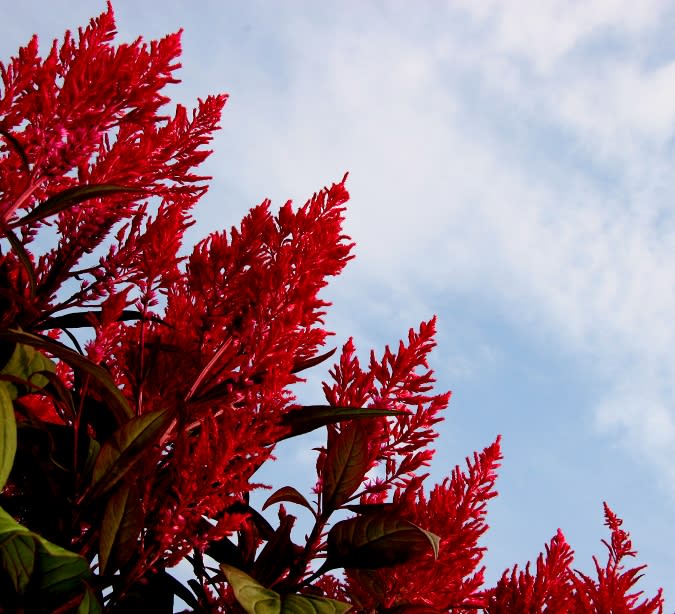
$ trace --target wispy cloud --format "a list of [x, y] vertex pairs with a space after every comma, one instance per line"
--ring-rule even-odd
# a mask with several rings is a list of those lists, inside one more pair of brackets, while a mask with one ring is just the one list
[[[669, 57], [655, 61], [649, 38], [659, 32], [660, 6], [580, 3], [551, 4], [534, 11], [513, 3], [483, 8], [457, 3], [443, 16], [437, 8], [420, 9], [410, 22], [408, 13], [369, 16], [367, 36], [344, 15], [331, 20], [293, 18], [284, 32], [286, 91], [267, 113], [278, 126], [262, 121], [251, 127], [270, 156], [254, 151], [256, 171], [281, 193], [294, 193], [299, 187], [339, 177], [343, 167], [352, 169], [350, 231], [357, 238], [361, 284], [371, 279], [431, 313], [436, 310], [427, 292], [448, 296], [462, 291], [488, 302], [523, 330], [539, 331], [579, 356], [608, 387], [596, 410], [596, 424], [615, 428], [621, 441], [658, 470], [671, 464], [651, 444], [675, 413], [670, 392], [650, 375], [657, 364], [664, 380], [675, 377], [675, 332], [670, 323], [675, 304], [672, 282], [675, 226], [670, 210], [675, 176], [669, 166], [670, 143], [675, 122], [675, 66]], [[640, 413], [626, 413], [623, 386], [628, 380]]]

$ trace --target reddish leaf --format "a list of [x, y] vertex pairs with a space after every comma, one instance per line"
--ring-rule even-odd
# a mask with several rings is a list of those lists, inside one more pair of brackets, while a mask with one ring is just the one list
[[[42, 330], [91, 327], [93, 326], [91, 317], [98, 318], [102, 315], [102, 310], [91, 310], [71, 313], [49, 318], [42, 321], [35, 326], [35, 330]], [[153, 316], [145, 316], [140, 312], [133, 310], [123, 310], [117, 321], [151, 321], [157, 323], [163, 323], [161, 319]]]
[[336, 436], [328, 447], [326, 458], [323, 467], [322, 512], [325, 517], [345, 503], [363, 482], [365, 475], [370, 468], [371, 460], [369, 453], [369, 437], [370, 431], [355, 423], [349, 423]]
[[265, 502], [262, 508], [264, 510], [275, 503], [286, 502], [290, 502], [298, 504], [310, 510], [314, 515], [315, 513], [311, 505], [303, 495], [297, 490], [291, 486], [284, 486], [271, 495]]
[[370, 408], [340, 407], [316, 405], [303, 406], [284, 415], [281, 423], [290, 428], [290, 432], [281, 439], [285, 439], [307, 433], [326, 425], [348, 420], [402, 415], [406, 413], [400, 411]]
[[291, 372], [293, 373], [297, 373], [315, 366], [323, 362], [335, 354], [337, 348], [333, 348], [332, 350], [305, 360], [299, 361], [295, 363]]
[[36, 292], [36, 280], [35, 271], [31, 259], [20, 240], [12, 230], [3, 224], [3, 233], [7, 239], [15, 253], [25, 270], [28, 277], [30, 297], [34, 297]]
[[139, 490], [126, 483], [120, 486], [109, 499], [104, 512], [101, 528], [99, 554], [99, 562], [102, 574], [109, 570], [111, 562], [115, 569], [127, 562], [136, 549], [137, 538], [142, 529], [144, 518], [138, 491]]
[[92, 497], [101, 495], [110, 490], [129, 470], [142, 456], [148, 447], [154, 444], [161, 434], [165, 431], [171, 420], [171, 414], [165, 410], [158, 410], [153, 412], [135, 417], [119, 428], [102, 447], [95, 464], [92, 479], [92, 486], [87, 494]]
[[19, 227], [45, 218], [60, 212], [72, 206], [88, 200], [121, 193], [138, 192], [144, 192], [140, 189], [110, 184], [90, 184], [77, 186], [63, 190], [37, 206], [27, 215], [15, 222], [11, 224], [11, 227]]
[[340, 567], [356, 569], [374, 569], [401, 564], [413, 558], [431, 553], [437, 558], [440, 540], [438, 536], [417, 526], [410, 522], [384, 514], [359, 516], [338, 523], [332, 527], [327, 538], [327, 558], [322, 569], [325, 571]]

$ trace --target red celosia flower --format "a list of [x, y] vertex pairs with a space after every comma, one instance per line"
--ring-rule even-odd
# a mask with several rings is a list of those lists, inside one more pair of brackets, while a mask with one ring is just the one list
[[[3, 89], [0, 101], [0, 218], [4, 227], [20, 224], [19, 240], [33, 271], [12, 251], [0, 255], [0, 322], [3, 327], [39, 331], [58, 325], [51, 319], [64, 309], [82, 308], [95, 336], [86, 345], [89, 360], [108, 368], [137, 415], [160, 409], [175, 415], [173, 426], [136, 466], [134, 480], [150, 530], [142, 535], [137, 575], [160, 558], [173, 565], [188, 551], [239, 527], [244, 516], [227, 510], [251, 488], [250, 477], [270, 454], [283, 431], [279, 419], [294, 406], [288, 386], [299, 380], [294, 368], [314, 356], [328, 334], [320, 324], [326, 302], [317, 297], [328, 276], [339, 274], [350, 256], [351, 244], [341, 231], [347, 192], [343, 181], [319, 193], [295, 211], [289, 201], [273, 216], [268, 201], [255, 208], [232, 233], [215, 233], [197, 245], [186, 263], [178, 254], [184, 232], [191, 223], [190, 210], [207, 188], [194, 169], [210, 152], [205, 148], [218, 124], [225, 95], [205, 98], [191, 115], [179, 105], [173, 115], [159, 114], [168, 99], [162, 92], [179, 66], [180, 32], [150, 43], [112, 44], [115, 32], [112, 6], [75, 37], [68, 32], [60, 46], [55, 42], [47, 58], [40, 58], [36, 37], [8, 65], [0, 65]], [[21, 219], [50, 197], [74, 186], [106, 184], [136, 189], [76, 203], [49, 216], [24, 223]], [[36, 233], [49, 224], [56, 230], [56, 247], [40, 253]], [[124, 310], [134, 306], [140, 321], [125, 323]], [[101, 394], [89, 385], [89, 394]]]
[[[350, 437], [354, 429], [367, 430], [367, 459], [363, 465], [363, 475], [356, 485], [365, 480], [362, 494], [370, 503], [383, 500], [387, 492], [394, 486], [404, 487], [420, 468], [428, 464], [433, 454], [429, 446], [437, 434], [433, 426], [441, 420], [439, 414], [448, 404], [451, 392], [429, 395], [434, 381], [433, 371], [429, 369], [427, 357], [435, 345], [434, 339], [436, 317], [428, 322], [421, 323], [419, 332], [409, 330], [407, 346], [402, 340], [395, 355], [388, 346], [379, 362], [372, 351], [368, 371], [362, 370], [351, 339], [344, 345], [340, 359], [331, 372], [334, 384], [323, 384], [326, 400], [333, 406], [364, 407], [395, 410], [403, 412], [394, 419], [379, 418], [369, 420], [367, 424], [351, 423], [344, 425], [342, 433], [339, 426], [329, 426], [327, 450], [335, 449], [338, 439]], [[381, 462], [385, 475], [366, 480], [366, 473]], [[316, 488], [320, 491], [326, 455], [321, 453], [318, 462], [319, 483]]]
[[[281, 415], [293, 408], [294, 398], [287, 387], [300, 379], [294, 373], [295, 365], [315, 355], [328, 333], [319, 326], [325, 302], [317, 298], [327, 276], [339, 273], [348, 259], [351, 245], [341, 233], [343, 205], [348, 195], [342, 182], [316, 195], [295, 213], [288, 202], [275, 217], [270, 214], [268, 201], [252, 210], [239, 230], [215, 234], [196, 246], [183, 276], [169, 289], [164, 323], [139, 324], [123, 332], [116, 350], [118, 378], [136, 401], [142, 396], [142, 412], [173, 405], [180, 410], [179, 424], [171, 438], [172, 462], [162, 464], [175, 496], [175, 509], [168, 515], [166, 502], [161, 503], [165, 516], [157, 530], [169, 536], [176, 563], [184, 554], [179, 544], [187, 548], [221, 536], [233, 527], [227, 524], [212, 530], [204, 525], [203, 516], [217, 517], [241, 495], [255, 486], [248, 479], [273, 451], [271, 445], [283, 434], [280, 424]], [[145, 328], [145, 344], [138, 344], [138, 329]], [[147, 367], [139, 369], [145, 351]], [[149, 506], [158, 495], [149, 493]]]
[[510, 614], [534, 612], [548, 612], [557, 613], [572, 612], [572, 572], [570, 568], [573, 558], [573, 553], [559, 529], [557, 534], [546, 547], [546, 555], [540, 554], [537, 560], [534, 575], [530, 570], [530, 563], [526, 565], [525, 570], [519, 572], [516, 565], [511, 571], [505, 571], [495, 588], [490, 591], [484, 610], [490, 614]]
[[524, 571], [518, 572], [517, 567], [505, 572], [495, 588], [487, 592], [486, 612], [490, 614], [519, 614], [523, 612], [549, 612], [577, 614], [646, 614], [661, 613], [663, 609], [663, 599], [661, 590], [651, 599], [646, 598], [639, 602], [642, 591], [630, 592], [640, 577], [639, 573], [646, 566], [641, 566], [624, 571], [621, 562], [626, 556], [635, 556], [628, 534], [620, 528], [622, 523], [605, 503], [606, 524], [611, 529], [611, 543], [604, 542], [609, 551], [608, 563], [603, 569], [594, 556], [594, 561], [598, 577], [597, 581], [581, 572], [572, 570], [573, 552], [567, 544], [560, 529], [546, 549], [546, 556], [539, 555], [534, 576], [528, 563]]
[[644, 591], [635, 591], [634, 588], [641, 576], [641, 572], [647, 565], [643, 565], [624, 570], [623, 562], [626, 557], [635, 557], [636, 553], [633, 549], [629, 534], [621, 528], [623, 521], [616, 516], [604, 502], [605, 522], [611, 532], [610, 542], [603, 541], [608, 550], [608, 560], [604, 569], [594, 556], [594, 562], [597, 574], [597, 581], [578, 571], [572, 579], [575, 589], [574, 600], [575, 612], [586, 614], [596, 613], [619, 614], [650, 614], [663, 611], [663, 601], [661, 588], [653, 598], [644, 598], [640, 601]]
[[485, 548], [479, 546], [478, 541], [488, 528], [485, 519], [488, 501], [497, 494], [494, 488], [497, 468], [502, 457], [499, 439], [472, 459], [467, 459], [467, 472], [455, 468], [450, 479], [434, 487], [427, 499], [420, 480], [412, 480], [407, 488], [396, 490], [391, 511], [440, 537], [439, 557], [435, 560], [431, 552], [424, 557], [392, 568], [372, 571], [346, 570], [346, 590], [362, 612], [379, 608], [403, 608], [407, 606], [426, 606], [434, 611], [443, 612], [451, 611], [464, 612], [467, 608], [479, 606], [483, 603], [479, 591], [483, 585], [484, 569], [479, 567]]
[[[112, 46], [115, 29], [112, 7], [79, 33], [76, 40], [68, 32], [60, 48], [55, 42], [47, 58], [40, 58], [36, 36], [8, 65], [0, 64], [3, 92], [0, 101], [0, 133], [5, 136], [0, 149], [0, 220], [9, 224], [47, 198], [67, 188], [85, 184], [111, 184], [139, 189], [99, 199], [92, 199], [61, 211], [53, 219], [58, 238], [57, 247], [35, 257], [36, 288], [29, 294], [29, 283], [21, 264], [11, 252], [0, 257], [0, 272], [4, 269], [2, 290], [12, 301], [2, 315], [3, 325], [30, 328], [41, 318], [64, 308], [81, 306], [132, 285], [144, 296], [162, 286], [162, 278], [172, 273], [188, 212], [206, 190], [203, 179], [191, 170], [210, 153], [204, 147], [217, 125], [226, 96], [207, 97], [190, 118], [180, 105], [172, 118], [157, 113], [168, 100], [160, 91], [168, 83], [177, 82], [173, 74], [179, 66], [180, 32], [146, 46], [140, 39], [131, 44]], [[128, 223], [117, 235], [117, 245], [99, 262], [86, 262], [86, 257], [102, 244], [117, 224]], [[21, 241], [25, 247], [43, 247], [33, 243], [36, 232], [51, 220], [38, 220], [21, 226]], [[148, 220], [147, 207], [139, 201], [139, 196], [160, 199], [161, 229]], [[81, 286], [68, 297], [58, 292], [64, 283], [83, 279]], [[163, 249], [150, 254], [142, 252], [151, 240]], [[140, 237], [147, 228], [149, 236], [142, 241]]]

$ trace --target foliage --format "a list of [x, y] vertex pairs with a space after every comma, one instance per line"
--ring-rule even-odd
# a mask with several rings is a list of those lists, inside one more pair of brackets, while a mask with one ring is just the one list
[[[149, 43], [113, 44], [115, 28], [111, 6], [75, 36], [69, 33], [42, 59], [35, 36], [8, 64], [0, 65], [0, 232], [0, 609], [4, 611], [123, 612], [142, 608], [171, 613], [176, 595], [194, 612], [465, 612], [654, 612], [662, 610], [661, 593], [650, 599], [632, 591], [642, 567], [624, 570], [623, 561], [635, 554], [619, 519], [605, 506], [610, 536], [608, 562], [591, 576], [572, 570], [572, 552], [559, 531], [533, 569], [506, 571], [494, 589], [484, 586], [481, 539], [501, 457], [499, 438], [428, 492], [424, 482], [438, 423], [451, 395], [435, 392], [427, 359], [434, 345], [435, 317], [409, 332], [406, 342], [361, 366], [352, 340], [345, 343], [324, 387], [326, 404], [300, 406], [290, 390], [304, 371], [330, 358], [322, 318], [328, 304], [318, 296], [328, 277], [338, 275], [351, 257], [352, 242], [342, 232], [347, 176], [295, 209], [289, 201], [274, 214], [268, 201], [252, 209], [237, 228], [209, 235], [184, 258], [181, 241], [209, 178], [196, 175], [227, 98], [223, 95], [205, 97], [191, 114], [180, 105], [166, 116], [164, 87], [177, 81], [180, 33]], [[248, 503], [258, 469], [271, 459], [277, 441], [320, 428], [326, 431], [326, 444], [318, 450], [313, 501], [289, 485], [277, 489], [263, 507], [278, 506], [276, 527]], [[302, 545], [292, 540], [294, 522], [284, 503], [310, 509], [315, 524]], [[184, 559], [191, 562], [195, 575], [185, 586], [165, 571]]]

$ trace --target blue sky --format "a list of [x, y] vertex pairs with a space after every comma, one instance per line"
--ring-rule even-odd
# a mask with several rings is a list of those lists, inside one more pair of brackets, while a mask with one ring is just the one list
[[[624, 521], [648, 570], [640, 586], [651, 593], [663, 585], [669, 613], [675, 606], [675, 529], [675, 325], [675, 174], [673, 163], [675, 116], [675, 3], [650, 1], [442, 2], [124, 2], [115, 3], [120, 39], [151, 38], [185, 27], [182, 84], [171, 89], [174, 100], [190, 105], [200, 96], [222, 91], [231, 94], [207, 169], [214, 177], [211, 191], [198, 208], [191, 238], [237, 223], [248, 208], [269, 196], [278, 205], [290, 197], [300, 204], [316, 190], [350, 172], [347, 232], [357, 241], [356, 258], [325, 294], [334, 302], [327, 323], [336, 332], [335, 345], [352, 335], [363, 354], [396, 342], [423, 319], [439, 315], [439, 345], [433, 357], [439, 390], [452, 389], [453, 398], [440, 432], [431, 478], [439, 481], [469, 454], [503, 435], [504, 459], [486, 536], [488, 577], [494, 580], [508, 565], [534, 559], [560, 526], [576, 552], [575, 567], [590, 572], [594, 552], [604, 558], [602, 504], [604, 499]], [[5, 9], [0, 29], [0, 56], [5, 60], [36, 31], [45, 51], [52, 39], [104, 9], [103, 2], [25, 0]], [[313, 459], [296, 445], [279, 449], [279, 465], [267, 474], [277, 486], [289, 479], [308, 490], [313, 474]], [[319, 400], [318, 375], [310, 378], [302, 400]]]

